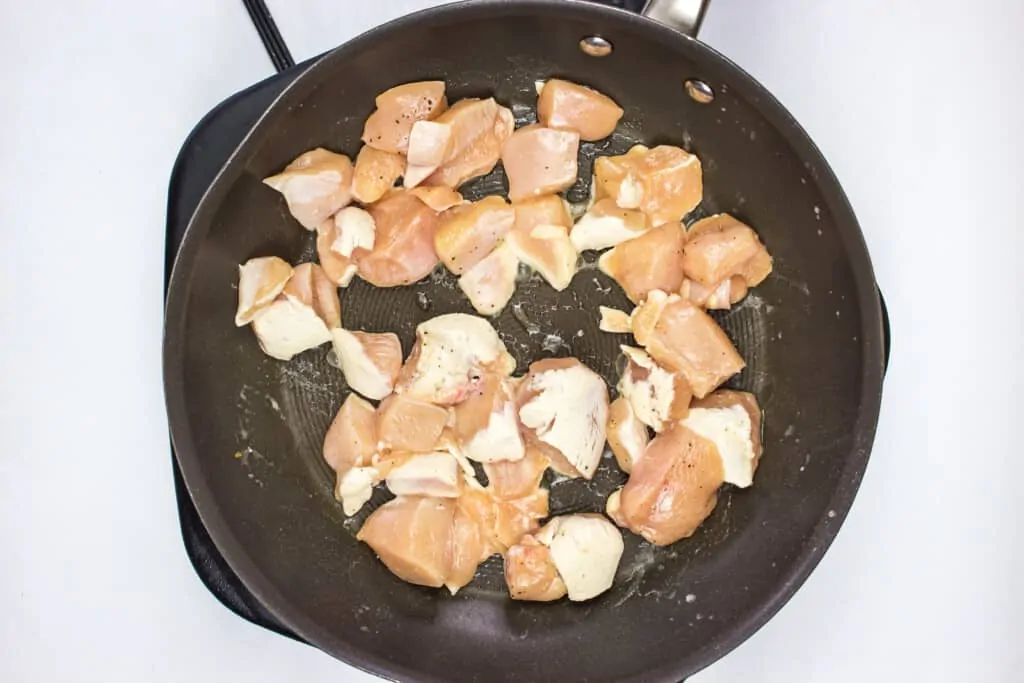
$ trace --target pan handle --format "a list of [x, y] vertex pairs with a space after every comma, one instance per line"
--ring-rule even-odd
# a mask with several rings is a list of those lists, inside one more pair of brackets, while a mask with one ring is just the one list
[[710, 0], [648, 0], [640, 13], [644, 16], [655, 20], [691, 37], [696, 37], [705, 16]]

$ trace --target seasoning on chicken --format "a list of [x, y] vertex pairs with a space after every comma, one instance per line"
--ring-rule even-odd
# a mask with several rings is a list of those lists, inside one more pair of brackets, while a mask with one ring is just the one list
[[632, 331], [630, 315], [620, 310], [603, 306], [599, 306], [600, 319], [599, 328], [601, 331], [618, 334], [630, 334]]
[[518, 460], [504, 460], [484, 463], [483, 468], [488, 481], [488, 489], [495, 496], [502, 499], [513, 499], [522, 498], [531, 494], [537, 490], [549, 463], [543, 452], [535, 447], [525, 448], [525, 456]]
[[725, 482], [744, 488], [752, 484], [753, 476], [762, 453], [761, 432], [761, 411], [755, 396], [747, 392], [719, 390], [695, 403], [683, 424], [697, 434], [713, 442], [722, 458]]
[[643, 235], [648, 230], [647, 217], [638, 210], [619, 208], [612, 199], [606, 198], [595, 202], [571, 229], [570, 237], [574, 247], [580, 252], [588, 250], [602, 250]]
[[433, 451], [449, 419], [448, 411], [444, 408], [409, 397], [395, 394], [384, 399], [378, 407], [378, 426], [379, 450], [407, 451], [423, 453]]
[[619, 394], [629, 401], [636, 417], [639, 421], [660, 433], [665, 426], [686, 417], [693, 392], [683, 374], [670, 372], [661, 367], [643, 350], [627, 346], [620, 347], [628, 360], [618, 386]]
[[507, 239], [518, 259], [535, 270], [558, 292], [567, 288], [575, 274], [578, 255], [569, 238], [569, 230], [572, 220], [564, 200], [556, 195], [549, 195], [515, 204], [515, 221], [513, 229]]
[[556, 568], [549, 547], [539, 542], [533, 535], [525, 535], [517, 544], [509, 548], [504, 557], [504, 574], [511, 598], [517, 600], [546, 602], [560, 599], [566, 595], [567, 589]]
[[418, 198], [424, 203], [436, 212], [440, 213], [465, 202], [463, 196], [457, 191], [445, 186], [419, 186], [408, 191]]
[[600, 269], [619, 283], [631, 301], [639, 304], [651, 290], [677, 292], [682, 284], [683, 274], [681, 265], [685, 234], [682, 225], [678, 223], [666, 223], [635, 238], [621, 243], [601, 256], [598, 261]]
[[609, 400], [607, 388], [602, 378], [573, 357], [538, 361], [532, 364], [518, 391], [519, 417], [527, 443], [540, 449], [548, 458], [556, 470], [570, 476], [581, 476], [586, 479], [592, 479], [603, 452]]
[[[686, 277], [702, 287], [713, 291], [708, 297], [710, 303], [709, 308], [725, 308], [742, 298], [748, 288], [759, 285], [772, 271], [772, 259], [754, 231], [748, 226], [727, 214], [717, 214], [698, 221], [690, 227], [683, 250], [682, 267]], [[695, 288], [691, 285], [688, 298], [694, 300]]]
[[519, 260], [511, 246], [504, 241], [482, 260], [466, 270], [458, 280], [459, 287], [466, 296], [475, 310], [482, 315], [496, 315], [504, 308], [515, 292]]
[[612, 585], [624, 548], [621, 534], [604, 516], [596, 514], [573, 514], [553, 518], [533, 537], [550, 549], [551, 560], [566, 588], [570, 601], [583, 601], [591, 599], [608, 590]]
[[238, 304], [234, 323], [240, 327], [249, 324], [259, 311], [267, 306], [276, 299], [292, 276], [293, 268], [285, 261], [275, 256], [252, 258], [239, 267]]
[[349, 157], [318, 147], [301, 155], [292, 162], [279, 174], [265, 178], [263, 182], [282, 194], [293, 217], [308, 230], [313, 231], [326, 219], [350, 203], [353, 174], [353, 166]]
[[542, 125], [553, 128], [574, 130], [579, 133], [581, 139], [585, 141], [598, 141], [612, 134], [624, 111], [609, 97], [591, 88], [560, 79], [550, 79], [540, 88], [537, 106], [538, 119]]
[[454, 431], [457, 442], [464, 455], [472, 460], [483, 463], [521, 460], [525, 454], [524, 444], [520, 434], [516, 411], [515, 388], [507, 378], [489, 374], [483, 376], [473, 385], [465, 399], [454, 408]]
[[699, 159], [678, 147], [663, 145], [649, 149], [637, 144], [626, 155], [598, 157], [593, 164], [598, 196], [612, 198], [619, 207], [626, 209], [641, 209], [653, 226], [680, 221], [701, 202], [703, 190], [701, 165]]
[[452, 127], [445, 123], [430, 121], [418, 121], [414, 125], [410, 134], [406, 168], [404, 174], [403, 185], [407, 188], [414, 188], [428, 178], [448, 157], [452, 142]]
[[373, 217], [376, 228], [374, 249], [369, 252], [356, 251], [356, 262], [360, 277], [378, 287], [390, 287], [410, 284], [423, 278], [431, 272], [438, 262], [433, 245], [434, 234], [438, 221], [438, 214], [408, 191], [395, 191], [369, 207], [369, 213]]
[[695, 397], [702, 398], [745, 367], [745, 363], [725, 333], [709, 315], [698, 307], [676, 295], [667, 295], [659, 290], [653, 290], [643, 304], [635, 309], [632, 315], [632, 328], [637, 342], [643, 346], [651, 357], [667, 370], [681, 373], [687, 380]]
[[356, 538], [368, 544], [392, 573], [409, 583], [431, 587], [442, 587], [449, 576], [451, 568], [449, 548], [453, 534], [453, 523], [457, 505], [455, 501], [446, 498], [415, 496], [399, 496], [378, 508], [367, 518]]
[[395, 184], [397, 180], [405, 172], [406, 160], [401, 154], [384, 151], [365, 144], [360, 150], [356, 157], [352, 187], [352, 197], [357, 201], [367, 205], [376, 202], [388, 192]]
[[534, 124], [525, 126], [515, 131], [505, 143], [501, 153], [501, 157], [509, 185], [509, 199], [514, 202], [559, 192], [572, 186], [577, 176], [577, 164], [580, 136], [576, 131], [559, 130]]
[[490, 196], [475, 202], [456, 206], [441, 214], [434, 238], [434, 249], [441, 261], [453, 274], [460, 275], [480, 262], [492, 252], [512, 229], [515, 218], [515, 210], [501, 196]]
[[630, 473], [634, 464], [641, 457], [649, 442], [650, 438], [647, 426], [638, 419], [630, 401], [625, 396], [621, 396], [612, 402], [610, 406], [607, 427], [607, 440], [615, 458], [623, 472]]
[[338, 231], [333, 217], [324, 221], [317, 229], [316, 247], [319, 262], [327, 277], [332, 283], [339, 287], [346, 287], [350, 284], [358, 269], [354, 259], [344, 256], [334, 250], [333, 246], [338, 240]]
[[436, 119], [447, 109], [444, 81], [421, 81], [396, 86], [378, 95], [375, 101], [377, 108], [366, 121], [362, 138], [366, 144], [385, 152], [404, 154], [408, 151], [410, 134], [414, 125], [417, 121]]
[[486, 320], [468, 314], [446, 314], [423, 322], [417, 328], [417, 341], [400, 374], [396, 392], [405, 396], [441, 405], [454, 405], [465, 399], [476, 382], [485, 372], [507, 377], [514, 370], [516, 363], [493, 328]]
[[461, 472], [458, 462], [451, 453], [443, 451], [413, 454], [388, 472], [385, 481], [389, 490], [397, 496], [416, 495], [446, 498], [457, 498], [461, 492]]
[[402, 349], [397, 335], [390, 333], [371, 333], [334, 329], [332, 333], [333, 347], [348, 385], [355, 391], [372, 400], [381, 400], [391, 394], [402, 365]]
[[667, 545], [690, 536], [712, 511], [717, 501], [717, 492], [724, 480], [722, 461], [714, 444], [698, 435], [682, 423], [675, 423], [651, 441], [641, 458], [635, 462], [629, 479], [624, 487], [608, 498], [606, 512], [616, 523], [631, 530], [655, 545]]
[[455, 189], [471, 179], [489, 173], [494, 167], [500, 157], [502, 148], [513, 132], [515, 125], [514, 117], [510, 109], [499, 105], [493, 98], [475, 99], [462, 99], [436, 119], [438, 123], [447, 124], [451, 129], [451, 146], [446, 160], [424, 183], [431, 186], [442, 185]]
[[342, 504], [346, 515], [354, 515], [371, 497], [375, 479], [373, 470], [369, 466], [377, 449], [376, 409], [368, 402], [355, 394], [349, 394], [328, 428], [323, 445], [323, 458], [336, 473], [337, 481], [334, 495]]

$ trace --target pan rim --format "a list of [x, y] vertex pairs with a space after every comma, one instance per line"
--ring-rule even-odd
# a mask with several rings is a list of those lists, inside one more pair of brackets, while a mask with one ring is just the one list
[[190, 219], [174, 262], [166, 295], [163, 340], [163, 374], [166, 408], [173, 445], [186, 487], [207, 530], [233, 571], [272, 614], [306, 640], [355, 667], [377, 676], [428, 681], [441, 680], [372, 654], [314, 622], [280, 592], [230, 530], [227, 519], [202, 470], [187, 411], [183, 377], [184, 345], [181, 336], [191, 289], [190, 271], [209, 226], [230, 172], [252, 142], [272, 120], [280, 105], [316, 84], [318, 73], [362, 46], [400, 28], [429, 21], [441, 24], [477, 12], [498, 16], [544, 12], [588, 13], [596, 20], [616, 21], [648, 32], [651, 39], [679, 45], [681, 40], [704, 57], [717, 61], [729, 74], [731, 87], [750, 100], [757, 96], [760, 113], [770, 122], [803, 162], [815, 170], [811, 180], [825, 199], [850, 262], [860, 306], [862, 364], [861, 403], [853, 426], [854, 444], [843, 465], [827, 508], [837, 516], [822, 515], [807, 538], [803, 550], [791, 563], [781, 584], [763, 601], [742, 614], [718, 637], [670, 665], [646, 672], [641, 680], [679, 680], [699, 671], [739, 646], [773, 617], [808, 578], [833, 541], [846, 518], [868, 463], [880, 411], [883, 368], [882, 318], [870, 256], [854, 211], [827, 161], [805, 130], [772, 94], [743, 69], [712, 48], [663, 25], [621, 9], [578, 0], [516, 0], [465, 0], [409, 14], [367, 31], [320, 57], [288, 85], [262, 114], [223, 165], [203, 195]]

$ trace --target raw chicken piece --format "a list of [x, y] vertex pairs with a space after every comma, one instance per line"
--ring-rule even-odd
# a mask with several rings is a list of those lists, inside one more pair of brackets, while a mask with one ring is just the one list
[[574, 514], [553, 518], [535, 536], [538, 541], [550, 548], [552, 561], [567, 590], [570, 601], [583, 601], [591, 599], [608, 590], [612, 585], [624, 548], [621, 533], [604, 517], [597, 514]]
[[337, 478], [335, 488], [335, 498], [342, 503], [344, 515], [351, 516], [357, 514], [372, 496], [374, 487], [380, 480], [379, 474], [374, 467], [353, 467]]
[[375, 101], [377, 109], [366, 121], [362, 138], [366, 144], [385, 152], [405, 154], [408, 150], [410, 135], [414, 124], [418, 121], [435, 119], [447, 109], [444, 81], [423, 81], [408, 83], [394, 87], [378, 95]]
[[288, 165], [282, 173], [264, 179], [264, 183], [282, 194], [293, 217], [306, 229], [313, 231], [326, 219], [350, 203], [353, 174], [353, 166], [349, 157], [318, 147], [301, 155]]
[[614, 157], [600, 157], [595, 160], [594, 167], [596, 179], [602, 194], [612, 198], [621, 208], [638, 208], [646, 214], [652, 226], [680, 221], [699, 204], [702, 198], [702, 174], [700, 160], [679, 147], [663, 145], [648, 149], [638, 145], [625, 155]]
[[356, 261], [360, 277], [379, 287], [389, 287], [410, 284], [428, 275], [438, 262], [434, 251], [433, 240], [438, 221], [438, 214], [407, 191], [397, 191], [390, 194], [368, 209], [376, 224], [375, 246], [370, 253], [356, 252]]
[[692, 431], [714, 443], [722, 459], [725, 481], [742, 488], [752, 485], [753, 476], [762, 452], [761, 433], [761, 411], [755, 397], [751, 393], [727, 390], [719, 390], [698, 401], [691, 409], [690, 414], [682, 423]]
[[313, 263], [305, 263], [296, 267], [281, 293], [271, 304], [259, 310], [251, 324], [261, 347], [267, 355], [282, 360], [289, 360], [298, 353], [321, 345], [331, 339], [331, 330], [341, 326], [340, 305], [336, 289], [318, 265]]
[[569, 238], [568, 231], [572, 224], [572, 220], [564, 200], [555, 194], [515, 204], [515, 225], [507, 240], [519, 259], [535, 270], [556, 290], [561, 291], [568, 287], [576, 271], [578, 255]]
[[439, 258], [452, 273], [459, 275], [480, 262], [498, 246], [513, 227], [516, 211], [500, 196], [490, 196], [478, 201], [454, 207], [441, 214], [434, 238], [434, 249]]
[[742, 277], [737, 275], [724, 280], [712, 289], [707, 288], [695, 281], [685, 278], [679, 292], [681, 297], [703, 308], [710, 310], [721, 310], [728, 309], [733, 304], [741, 300], [746, 296], [748, 289], [746, 282]]
[[508, 377], [514, 369], [516, 364], [494, 329], [486, 320], [467, 314], [446, 314], [421, 323], [417, 328], [417, 341], [400, 374], [396, 392], [405, 396], [441, 405], [454, 405], [466, 398], [474, 383], [486, 372]]
[[323, 456], [328, 465], [336, 472], [337, 478], [335, 497], [343, 503], [345, 515], [353, 515], [369, 500], [376, 480], [376, 472], [369, 465], [376, 450], [377, 440], [375, 408], [368, 402], [355, 394], [349, 394], [327, 431], [323, 446]]
[[339, 211], [333, 219], [336, 229], [335, 239], [331, 246], [331, 250], [344, 257], [351, 258], [358, 248], [368, 252], [373, 249], [375, 242], [376, 227], [374, 219], [367, 211], [355, 206], [349, 206]]
[[466, 457], [481, 463], [488, 463], [500, 461], [517, 461], [524, 457], [525, 451], [516, 413], [515, 390], [510, 381], [504, 377], [487, 374], [475, 383], [464, 400], [454, 408], [454, 431], [458, 445]]
[[509, 184], [509, 199], [514, 202], [559, 192], [572, 186], [577, 176], [577, 161], [580, 136], [576, 131], [558, 130], [535, 124], [525, 126], [515, 131], [505, 143], [500, 155]]
[[632, 326], [635, 338], [658, 363], [667, 369], [685, 375], [696, 398], [702, 398], [745, 367], [745, 363], [725, 333], [711, 317], [698, 307], [676, 295], [669, 295], [654, 289], [643, 304], [637, 307], [632, 314]]
[[313, 308], [329, 329], [339, 328], [341, 324], [341, 316], [340, 305], [337, 289], [318, 264], [309, 262], [298, 265], [294, 268], [292, 276], [283, 289], [283, 295], [296, 300]]
[[574, 358], [541, 360], [532, 364], [518, 391], [519, 417], [527, 443], [539, 448], [549, 459], [556, 470], [570, 476], [581, 476], [587, 479], [592, 479], [603, 452], [609, 402], [607, 388], [601, 377]]
[[666, 426], [686, 417], [693, 392], [683, 374], [670, 372], [661, 367], [643, 350], [626, 346], [620, 346], [628, 361], [618, 386], [619, 394], [629, 401], [637, 419], [657, 432], [661, 432]]
[[685, 234], [682, 225], [678, 223], [667, 223], [645, 233], [639, 237], [621, 243], [601, 256], [598, 261], [600, 269], [619, 283], [633, 303], [638, 303], [652, 290], [657, 289], [674, 292], [679, 290], [683, 279], [681, 263]]
[[380, 450], [389, 450], [419, 452], [428, 452], [433, 451], [448, 421], [448, 411], [444, 408], [402, 395], [392, 395], [381, 402], [378, 408], [378, 434]]
[[612, 134], [624, 111], [609, 97], [593, 89], [567, 81], [551, 78], [540, 90], [537, 105], [538, 118], [541, 124], [553, 128], [562, 128], [577, 131], [583, 141], [598, 141]]
[[397, 335], [390, 333], [371, 333], [334, 329], [332, 333], [333, 346], [346, 381], [353, 390], [372, 400], [381, 400], [391, 394], [402, 365], [402, 349]]
[[492, 492], [486, 489], [467, 486], [459, 499], [459, 503], [477, 520], [484, 535], [485, 543], [489, 550], [488, 554], [503, 553], [525, 535], [534, 531], [539, 527], [539, 521], [548, 515], [548, 491], [544, 489], [536, 489], [528, 495], [522, 497], [505, 499], [496, 497]]
[[418, 198], [436, 212], [440, 213], [465, 202], [463, 196], [458, 192], [448, 187], [442, 186], [420, 186], [410, 190], [410, 193]]
[[635, 462], [629, 480], [624, 487], [610, 496], [607, 503], [607, 512], [619, 525], [639, 534], [655, 545], [667, 545], [690, 536], [711, 512], [717, 501], [717, 492], [724, 480], [722, 461], [714, 444], [698, 435], [681, 423], [676, 423], [651, 441], [641, 458]]
[[503, 242], [481, 261], [465, 271], [458, 281], [459, 286], [477, 312], [483, 315], [496, 315], [503, 309], [515, 292], [519, 261], [511, 246]]
[[450, 125], [444, 123], [429, 121], [417, 121], [412, 128], [409, 143], [406, 169], [404, 174], [403, 185], [407, 188], [414, 188], [431, 175], [448, 157], [452, 142], [452, 129]]
[[686, 277], [709, 289], [715, 289], [732, 277], [739, 276], [748, 287], [756, 286], [766, 278], [772, 269], [772, 259], [753, 229], [727, 214], [718, 214], [698, 221], [689, 230], [683, 252], [682, 266]]
[[601, 318], [599, 324], [599, 329], [606, 332], [620, 334], [628, 334], [632, 333], [631, 322], [630, 315], [620, 310], [603, 306], [599, 306], [599, 310]]
[[521, 459], [514, 461], [507, 460], [484, 463], [483, 468], [488, 480], [487, 489], [493, 493], [496, 497], [504, 499], [515, 499], [531, 495], [538, 488], [549, 463], [541, 450], [532, 447], [525, 449], [525, 456]]
[[456, 502], [451, 499], [415, 496], [400, 496], [378, 508], [369, 516], [357, 535], [357, 539], [368, 544], [393, 574], [410, 583], [431, 587], [441, 587], [448, 578], [451, 568], [450, 545], [453, 537]]
[[489, 173], [494, 167], [500, 157], [502, 148], [513, 132], [515, 125], [514, 115], [508, 108], [500, 106], [493, 98], [483, 99], [462, 99], [437, 118], [437, 122], [451, 126], [451, 146], [447, 160], [424, 183], [431, 186], [443, 185], [454, 189], [471, 179]]
[[388, 192], [395, 184], [398, 178], [402, 176], [405, 170], [406, 160], [401, 154], [379, 150], [369, 145], [364, 145], [360, 150], [356, 158], [352, 186], [352, 195], [355, 200], [367, 205], [376, 202]]
[[323, 222], [317, 229], [317, 238], [316, 245], [319, 262], [329, 280], [338, 287], [347, 287], [357, 272], [357, 267], [354, 260], [333, 250], [333, 245], [338, 241], [338, 232], [334, 219], [330, 218]]
[[637, 417], [629, 400], [624, 397], [619, 397], [610, 404], [607, 428], [607, 439], [610, 447], [621, 469], [627, 473], [631, 472], [634, 464], [641, 457], [649, 442], [650, 438], [647, 427]]
[[283, 290], [293, 273], [292, 267], [285, 261], [275, 256], [249, 259], [244, 265], [239, 265], [238, 305], [234, 323], [239, 327], [249, 324], [259, 311], [274, 301]]
[[595, 202], [573, 227], [569, 237], [577, 251], [600, 250], [611, 247], [640, 236], [646, 232], [648, 228], [646, 216], [638, 210], [624, 209], [618, 207], [612, 199], [606, 198]]
[[471, 582], [480, 563], [493, 553], [486, 543], [484, 532], [475, 518], [457, 501], [457, 507], [453, 520], [453, 529], [448, 549], [449, 563], [449, 572], [444, 584], [453, 595], [461, 588]]
[[515, 600], [538, 601], [544, 602], [557, 600], [565, 596], [567, 592], [565, 584], [560, 577], [556, 568], [549, 548], [538, 541], [531, 535], [525, 535], [519, 543], [509, 548], [505, 556], [505, 578], [511, 598]]
[[413, 455], [400, 464], [390, 469], [386, 477], [386, 485], [396, 496], [417, 495], [445, 498], [457, 498], [461, 491], [461, 471], [457, 460], [451, 453], [440, 451]]

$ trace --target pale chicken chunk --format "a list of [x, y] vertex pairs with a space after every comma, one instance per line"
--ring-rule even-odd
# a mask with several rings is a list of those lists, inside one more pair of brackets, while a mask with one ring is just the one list
[[515, 461], [507, 460], [484, 463], [483, 468], [488, 480], [487, 489], [493, 493], [496, 497], [504, 499], [514, 499], [528, 496], [537, 490], [549, 463], [542, 451], [534, 446], [525, 449], [524, 457]]
[[518, 259], [532, 268], [559, 292], [567, 288], [576, 272], [578, 255], [570, 240], [569, 233], [572, 220], [564, 200], [556, 195], [549, 195], [515, 204], [515, 221], [513, 229], [507, 239]]
[[650, 293], [646, 301], [632, 313], [632, 326], [635, 338], [658, 363], [668, 370], [680, 373], [686, 378], [695, 397], [702, 398], [745, 367], [745, 363], [725, 333], [709, 315], [697, 306], [679, 297], [656, 290]]
[[377, 426], [380, 450], [388, 450], [418, 452], [428, 452], [434, 450], [449, 419], [448, 411], [442, 407], [401, 395], [392, 395], [382, 401], [378, 407], [378, 422]]
[[515, 131], [505, 143], [501, 153], [501, 158], [509, 184], [509, 199], [514, 202], [560, 192], [572, 186], [577, 176], [577, 163], [580, 135], [574, 131], [553, 129], [534, 124], [525, 126]]
[[641, 457], [649, 442], [650, 438], [647, 426], [638, 419], [630, 401], [625, 396], [621, 396], [610, 404], [607, 428], [607, 437], [609, 445], [621, 469], [627, 473], [631, 472], [634, 464]]
[[449, 124], [431, 121], [416, 121], [410, 134], [406, 168], [404, 174], [403, 185], [407, 188], [414, 188], [428, 178], [448, 157], [452, 144], [452, 129]]
[[676, 291], [682, 286], [683, 274], [681, 265], [685, 234], [680, 223], [666, 223], [636, 238], [623, 242], [601, 255], [598, 262], [601, 270], [619, 283], [632, 302], [639, 303], [651, 290]]
[[275, 256], [254, 258], [239, 266], [238, 301], [235, 323], [239, 327], [249, 324], [258, 312], [276, 299], [294, 273], [292, 266], [282, 259]]
[[535, 535], [536, 539], [550, 549], [552, 561], [567, 590], [570, 601], [583, 601], [591, 599], [608, 590], [612, 584], [625, 547], [621, 534], [604, 516], [596, 514], [573, 514], [553, 518]]
[[366, 122], [362, 138], [366, 144], [385, 152], [404, 154], [409, 150], [409, 140], [414, 124], [418, 121], [435, 119], [447, 109], [444, 81], [423, 81], [408, 83], [394, 87], [377, 96], [375, 102], [377, 108]]
[[622, 345], [622, 350], [627, 359], [627, 364], [619, 383], [618, 388], [620, 395], [628, 400], [638, 420], [658, 432], [662, 431], [665, 427], [686, 416], [692, 396], [692, 391], [684, 375], [668, 371], [661, 367], [644, 350]]
[[458, 280], [459, 287], [469, 300], [474, 309], [482, 315], [492, 316], [501, 312], [513, 295], [515, 291], [519, 260], [511, 246], [504, 241], [482, 260], [465, 271]]
[[771, 273], [772, 261], [766, 249], [752, 229], [728, 214], [718, 214], [700, 220], [690, 227], [683, 250], [682, 267], [686, 277], [709, 289], [714, 289], [734, 277], [739, 277], [748, 288], [759, 284]]
[[441, 261], [453, 274], [460, 275], [480, 262], [498, 246], [512, 229], [515, 219], [515, 210], [500, 196], [490, 196], [475, 202], [456, 206], [441, 214], [434, 238], [434, 249]]
[[453, 529], [448, 549], [449, 571], [444, 584], [453, 595], [460, 589], [471, 582], [480, 563], [493, 553], [486, 541], [486, 534], [477, 521], [458, 500], [457, 507], [453, 520]]
[[381, 400], [391, 394], [402, 365], [402, 349], [397, 335], [390, 333], [370, 333], [340, 329], [333, 329], [332, 334], [333, 347], [348, 385], [355, 391], [372, 400]]
[[419, 186], [410, 190], [410, 195], [411, 193], [436, 212], [441, 213], [455, 206], [465, 203], [463, 196], [457, 191], [445, 186]]
[[519, 417], [527, 442], [543, 451], [557, 470], [570, 476], [581, 476], [587, 480], [593, 477], [604, 449], [609, 400], [607, 388], [602, 378], [575, 358], [541, 360], [532, 364], [518, 391]]
[[538, 120], [546, 127], [575, 130], [583, 141], [598, 141], [612, 134], [624, 111], [609, 97], [591, 88], [560, 79], [552, 79], [543, 84], [540, 90], [537, 105]]
[[759, 405], [752, 393], [720, 389], [695, 403], [683, 424], [696, 433], [714, 443], [722, 459], [725, 482], [744, 488], [752, 485], [754, 473], [762, 453], [761, 430], [761, 413]]
[[295, 266], [291, 277], [282, 291], [282, 295], [286, 296], [311, 307], [330, 330], [341, 327], [341, 315], [340, 304], [337, 289], [319, 265], [315, 263], [308, 262]]
[[366, 205], [374, 203], [383, 197], [395, 184], [398, 178], [402, 176], [405, 170], [406, 160], [400, 153], [383, 151], [369, 145], [363, 145], [356, 157], [352, 187], [352, 195], [355, 200]]
[[282, 360], [289, 360], [297, 354], [330, 341], [332, 329], [339, 327], [341, 322], [340, 305], [336, 289], [317, 264], [306, 263], [297, 266], [278, 297], [269, 305], [259, 310], [251, 324], [263, 351], [269, 356]]
[[502, 148], [513, 132], [515, 125], [514, 115], [508, 108], [500, 106], [493, 98], [483, 99], [464, 99], [457, 102], [447, 111], [437, 118], [437, 122], [451, 126], [450, 146], [446, 160], [424, 183], [432, 186], [443, 185], [454, 189], [473, 178], [487, 174], [493, 169], [500, 157]]
[[678, 147], [663, 145], [649, 149], [638, 145], [625, 155], [614, 157], [597, 157], [594, 164], [595, 177], [601, 195], [612, 198], [619, 207], [630, 209], [640, 209], [648, 218], [652, 226], [680, 221], [701, 202], [703, 190], [701, 164], [697, 157]]
[[356, 538], [368, 544], [392, 573], [407, 582], [428, 587], [442, 587], [451, 573], [451, 547], [457, 502], [446, 498], [414, 496], [399, 496], [378, 508], [367, 518]]
[[516, 411], [515, 388], [506, 377], [487, 374], [475, 383], [465, 399], [454, 408], [455, 425], [453, 429], [459, 446], [463, 454], [472, 460], [483, 463], [521, 460], [525, 454], [525, 447], [520, 433]]
[[345, 514], [353, 515], [370, 499], [377, 474], [370, 466], [377, 447], [376, 410], [370, 403], [355, 394], [349, 394], [331, 423], [326, 434], [322, 450], [324, 459], [336, 473], [335, 497], [343, 504]]
[[354, 206], [350, 206], [341, 210], [332, 218], [337, 232], [334, 241], [331, 245], [331, 250], [344, 257], [351, 258], [358, 248], [370, 252], [375, 245], [376, 227], [373, 217], [365, 210]]
[[357, 251], [355, 255], [359, 276], [374, 285], [380, 287], [390, 287], [410, 284], [423, 278], [431, 272], [438, 262], [433, 245], [434, 234], [438, 223], [438, 214], [412, 194], [405, 191], [395, 191], [371, 206], [369, 212], [375, 223], [375, 243], [371, 252]]
[[595, 202], [575, 224], [570, 233], [571, 240], [577, 251], [600, 250], [615, 246], [644, 234], [648, 230], [647, 217], [640, 210], [623, 209], [618, 207], [612, 199], [606, 198]]
[[603, 306], [599, 306], [600, 319], [599, 324], [599, 328], [601, 331], [618, 334], [628, 334], [632, 333], [631, 320], [630, 315], [620, 310]]
[[346, 287], [350, 284], [358, 269], [354, 259], [343, 255], [333, 249], [338, 240], [338, 230], [334, 219], [330, 218], [323, 222], [317, 229], [316, 247], [319, 262], [329, 280], [338, 287]]
[[498, 498], [490, 490], [475, 488], [466, 488], [459, 499], [459, 503], [467, 509], [478, 522], [485, 534], [486, 542], [492, 553], [503, 553], [510, 547], [515, 544], [526, 534], [534, 532], [539, 526], [539, 521], [549, 515], [549, 492], [545, 489], [536, 489], [529, 494], [518, 498]]
[[745, 280], [740, 276], [733, 277], [725, 279], [713, 288], [708, 288], [693, 280], [685, 277], [679, 292], [681, 297], [703, 308], [710, 310], [725, 310], [744, 298], [748, 292], [748, 287]]
[[313, 231], [326, 219], [351, 202], [351, 189], [353, 177], [353, 166], [349, 157], [321, 148], [317, 148], [301, 155], [288, 165], [282, 173], [264, 179], [264, 183], [282, 194], [293, 217], [308, 230]]
[[566, 595], [567, 589], [559, 574], [552, 557], [550, 548], [539, 542], [533, 535], [525, 535], [519, 543], [509, 548], [504, 558], [504, 574], [511, 598], [517, 600], [546, 602], [560, 599]]
[[388, 472], [385, 481], [389, 490], [397, 496], [410, 495], [432, 496], [443, 498], [457, 498], [461, 492], [461, 469], [456, 459], [451, 453], [443, 451], [429, 453], [413, 454]]

